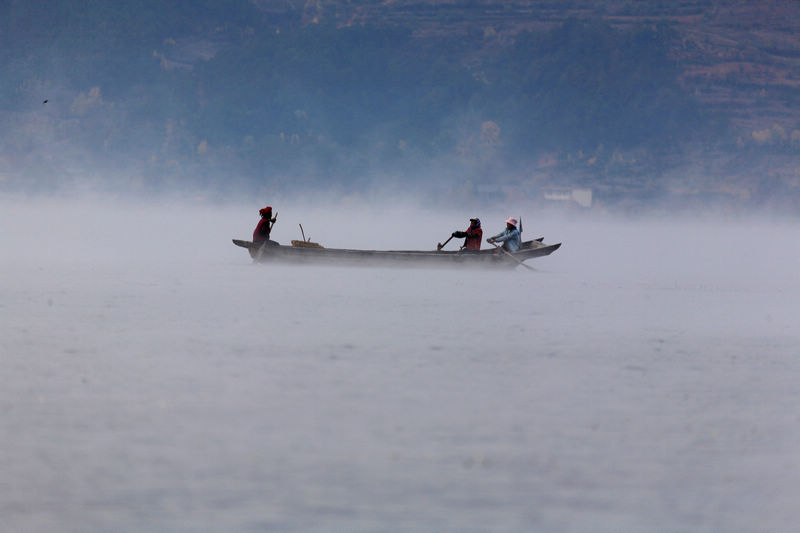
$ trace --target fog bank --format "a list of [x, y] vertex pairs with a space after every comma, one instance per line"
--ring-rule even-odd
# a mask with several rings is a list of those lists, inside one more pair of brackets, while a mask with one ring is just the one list
[[4, 366], [0, 402], [0, 529], [25, 530], [414, 531], [761, 530], [790, 531], [800, 519], [792, 489], [800, 482], [797, 457], [800, 291], [797, 223], [760, 219], [621, 218], [509, 210], [426, 210], [402, 201], [365, 205], [359, 202], [304, 203], [286, 198], [271, 202], [279, 216], [272, 237], [284, 244], [304, 234], [326, 246], [378, 249], [431, 249], [479, 215], [487, 235], [501, 229], [506, 216], [522, 216], [525, 237], [564, 243], [553, 255], [527, 262], [537, 270], [481, 271], [257, 265], [230, 238], [250, 238], [261, 203], [160, 202], [156, 205], [88, 197], [84, 199], [0, 203], [0, 348]]

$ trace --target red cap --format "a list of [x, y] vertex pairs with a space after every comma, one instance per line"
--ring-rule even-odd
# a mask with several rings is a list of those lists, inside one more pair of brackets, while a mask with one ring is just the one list
[[267, 215], [271, 214], [272, 210], [271, 206], [266, 206], [266, 207], [259, 210], [259, 214], [263, 216], [267, 216]]

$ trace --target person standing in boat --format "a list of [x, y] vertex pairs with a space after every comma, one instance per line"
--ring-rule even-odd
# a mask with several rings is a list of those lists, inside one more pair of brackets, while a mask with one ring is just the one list
[[502, 248], [507, 251], [512, 253], [518, 251], [521, 245], [521, 234], [518, 228], [518, 222], [516, 218], [511, 217], [506, 220], [506, 227], [504, 231], [494, 236], [487, 239], [487, 242], [493, 244], [499, 242], [503, 243]]
[[271, 230], [277, 219], [277, 211], [273, 217], [271, 206], [267, 206], [259, 210], [261, 218], [256, 227], [253, 233], [253, 244], [259, 244], [269, 242]]
[[465, 239], [464, 244], [462, 248], [471, 251], [477, 251], [481, 249], [482, 236], [482, 232], [480, 220], [477, 218], [470, 218], [470, 225], [466, 231], [456, 231], [452, 233], [452, 237]]

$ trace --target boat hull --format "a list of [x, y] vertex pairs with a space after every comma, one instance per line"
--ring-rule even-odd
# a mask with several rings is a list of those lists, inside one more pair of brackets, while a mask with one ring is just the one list
[[267, 263], [272, 262], [282, 262], [300, 264], [363, 265], [420, 266], [428, 267], [437, 266], [461, 268], [465, 267], [484, 268], [515, 268], [528, 259], [549, 255], [560, 247], [561, 243], [551, 245], [542, 243], [541, 239], [524, 242], [520, 250], [512, 254], [493, 248], [476, 251], [422, 251], [400, 250], [363, 250], [294, 246], [284, 246], [272, 241], [263, 246], [244, 240], [233, 239], [233, 244], [247, 249], [255, 262]]

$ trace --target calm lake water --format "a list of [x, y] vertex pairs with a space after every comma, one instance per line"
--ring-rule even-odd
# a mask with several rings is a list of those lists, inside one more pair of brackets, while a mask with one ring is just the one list
[[[152, 208], [14, 203], [0, 208], [0, 362], [0, 531], [411, 531], [800, 531], [796, 489], [800, 484], [800, 266], [797, 223], [766, 221], [617, 220], [526, 216], [526, 237], [565, 243], [554, 255], [529, 262], [537, 269], [505, 272], [257, 266], [229, 239], [249, 237], [261, 206]], [[409, 223], [403, 212], [362, 212], [301, 214], [280, 209], [273, 237], [284, 243], [299, 236], [298, 221], [310, 237], [328, 246], [433, 249], [473, 213], [443, 214]], [[504, 213], [482, 214], [486, 234], [501, 230]]]

